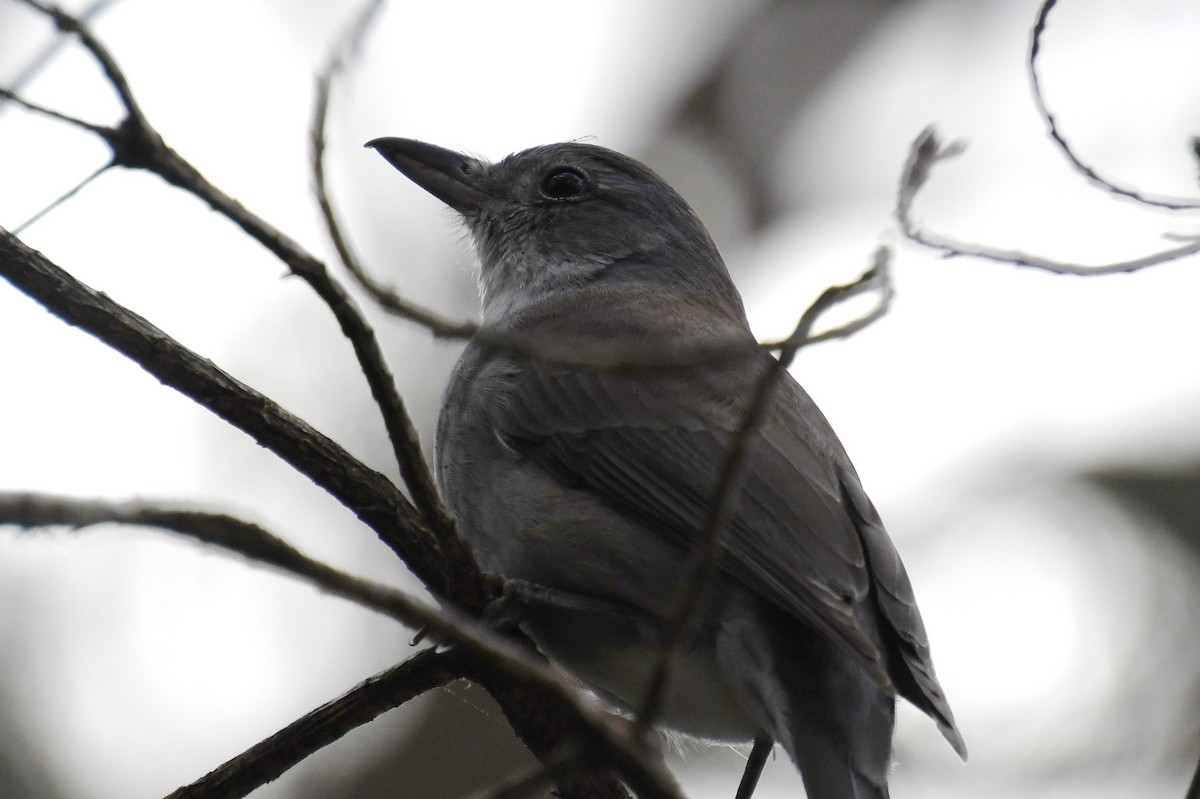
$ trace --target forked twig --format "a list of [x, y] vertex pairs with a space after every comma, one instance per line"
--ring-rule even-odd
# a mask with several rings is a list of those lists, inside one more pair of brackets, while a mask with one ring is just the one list
[[1047, 258], [1023, 251], [994, 248], [970, 243], [927, 231], [914, 220], [912, 208], [916, 196], [927, 180], [935, 164], [962, 152], [963, 144], [956, 142], [944, 147], [931, 126], [924, 130], [914, 141], [899, 185], [895, 214], [904, 235], [912, 241], [941, 252], [950, 257], [968, 256], [1065, 275], [1087, 276], [1134, 272], [1160, 264], [1180, 259], [1200, 252], [1200, 237], [1189, 237], [1186, 244], [1137, 258], [1095, 265], [1081, 265]]
[[351, 343], [382, 416], [403, 477], [423, 518], [441, 539], [456, 536], [420, 448], [419, 441], [373, 330], [343, 288], [332, 277], [324, 265], [283, 233], [255, 215], [204, 178], [200, 172], [167, 145], [142, 112], [126, 78], [113, 56], [79, 19], [34, 0], [22, 1], [50, 16], [61, 30], [74, 34], [100, 66], [119, 97], [127, 116], [117, 128], [94, 127], [111, 147], [113, 164], [152, 172], [177, 187], [191, 193], [238, 225], [308, 283], [334, 314], [345, 336]]

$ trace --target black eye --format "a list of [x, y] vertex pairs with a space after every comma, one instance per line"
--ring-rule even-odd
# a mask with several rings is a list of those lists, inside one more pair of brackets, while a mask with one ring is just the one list
[[566, 201], [580, 199], [587, 193], [589, 186], [586, 176], [582, 172], [570, 167], [558, 167], [550, 171], [542, 180], [540, 187], [541, 193], [545, 198], [556, 201]]

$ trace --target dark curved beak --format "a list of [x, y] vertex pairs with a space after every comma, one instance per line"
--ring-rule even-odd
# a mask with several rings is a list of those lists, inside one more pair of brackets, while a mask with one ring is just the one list
[[487, 197], [482, 184], [484, 165], [478, 160], [453, 151], [415, 140], [395, 137], [384, 137], [369, 141], [363, 146], [375, 149], [391, 164], [415, 183], [461, 213], [478, 212]]

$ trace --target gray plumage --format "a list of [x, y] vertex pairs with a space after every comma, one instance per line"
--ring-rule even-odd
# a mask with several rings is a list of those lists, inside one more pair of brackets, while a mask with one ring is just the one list
[[[452, 511], [485, 568], [538, 589], [520, 617], [539, 647], [620, 708], [637, 708], [703, 526], [723, 464], [755, 384], [772, 357], [755, 346], [737, 290], [704, 227], [682, 198], [644, 165], [608, 149], [575, 143], [541, 146], [490, 164], [416, 141], [390, 138], [370, 142], [395, 167], [461, 213], [479, 251], [485, 332], [467, 345], [447, 390], [438, 430], [438, 474]], [[904, 567], [836, 435], [807, 393], [786, 373], [774, 389], [761, 427], [751, 438], [739, 489], [723, 535], [719, 575], [706, 594], [696, 631], [676, 664], [662, 711], [665, 725], [704, 738], [747, 741], [764, 733], [783, 745], [799, 768], [812, 799], [885, 798], [897, 693], [931, 716], [960, 756], [966, 751], [934, 672], [924, 629]], [[699, 363], [693, 354], [706, 345], [745, 348], [741, 356]], [[625, 361], [667, 364], [664, 368], [611, 368], [614, 353]]]

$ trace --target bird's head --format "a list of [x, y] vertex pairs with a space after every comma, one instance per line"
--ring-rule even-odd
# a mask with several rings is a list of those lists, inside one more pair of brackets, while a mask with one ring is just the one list
[[522, 309], [567, 290], [635, 281], [684, 293], [722, 313], [744, 318], [741, 302], [713, 242], [697, 216], [677, 192], [646, 166], [613, 150], [581, 143], [551, 144], [524, 150], [494, 164], [412, 139], [380, 138], [367, 143], [401, 172], [458, 212], [468, 226], [480, 258], [480, 278], [485, 322], [499, 322]]

